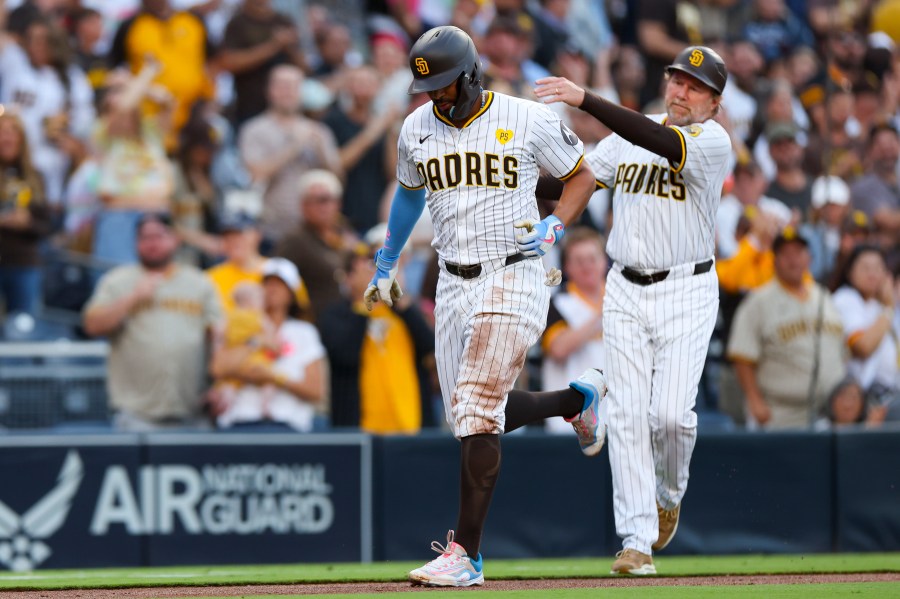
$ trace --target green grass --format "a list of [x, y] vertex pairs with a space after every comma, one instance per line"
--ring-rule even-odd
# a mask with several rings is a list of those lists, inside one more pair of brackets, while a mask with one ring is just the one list
[[[410, 569], [420, 566], [421, 562], [379, 562], [368, 564], [310, 564], [290, 565], [186, 566], [162, 568], [83, 570], [41, 570], [29, 573], [0, 572], [0, 590], [174, 586], [225, 585], [332, 582], [402, 581]], [[739, 575], [744, 574], [878, 572], [900, 572], [900, 553], [878, 554], [840, 554], [747, 556], [694, 556], [660, 557], [656, 559], [657, 571], [668, 576]], [[533, 560], [492, 560], [485, 563], [487, 579], [580, 578], [596, 578], [608, 575], [611, 558], [573, 558]]]
[[[646, 587], [542, 590], [530, 591], [466, 591], [465, 599], [538, 599], [542, 597], [551, 597], [555, 599], [594, 599], [602, 594], [603, 599], [681, 599], [685, 597], [692, 599], [721, 599], [724, 595], [730, 598], [803, 599], [864, 599], [869, 598], [888, 599], [900, 597], [900, 586], [892, 583], [866, 583], [858, 584], [841, 583], [835, 584], [781, 585], [685, 587]], [[409, 592], [396, 593], [307, 595], [278, 595], [279, 599], [289, 599], [293, 597], [305, 599], [409, 599]], [[241, 599], [271, 599], [271, 596], [245, 596]], [[210, 597], [204, 599], [227, 599]]]

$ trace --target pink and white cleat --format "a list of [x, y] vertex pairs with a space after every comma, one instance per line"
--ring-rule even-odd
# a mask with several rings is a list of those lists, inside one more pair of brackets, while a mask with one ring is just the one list
[[442, 546], [437, 540], [432, 542], [431, 548], [441, 555], [423, 566], [414, 570], [409, 573], [409, 580], [414, 585], [458, 587], [464, 587], [484, 584], [481, 553], [474, 559], [469, 557], [463, 547], [453, 541], [455, 531], [449, 530], [447, 536], [447, 547]]

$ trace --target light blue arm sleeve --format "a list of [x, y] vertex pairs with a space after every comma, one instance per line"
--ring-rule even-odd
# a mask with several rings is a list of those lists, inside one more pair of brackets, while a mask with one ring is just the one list
[[392, 200], [388, 221], [388, 228], [384, 247], [380, 254], [380, 258], [392, 264], [397, 260], [402, 249], [408, 240], [416, 223], [424, 210], [426, 193], [424, 188], [410, 189], [399, 184]]

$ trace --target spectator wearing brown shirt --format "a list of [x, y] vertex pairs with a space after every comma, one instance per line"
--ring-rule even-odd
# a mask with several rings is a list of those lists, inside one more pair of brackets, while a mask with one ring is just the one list
[[330, 128], [339, 144], [341, 165], [347, 174], [342, 209], [357, 233], [362, 234], [380, 222], [379, 211], [381, 200], [389, 181], [393, 179], [396, 162], [396, 138], [389, 134], [390, 128], [401, 124], [400, 112], [389, 104], [386, 111], [377, 112], [375, 102], [382, 83], [377, 72], [372, 66], [363, 66], [348, 71], [344, 77], [346, 102], [338, 102], [324, 118], [324, 123]]
[[300, 48], [298, 32], [290, 18], [277, 12], [272, 8], [270, 0], [244, 0], [227, 25], [219, 58], [222, 67], [234, 75], [235, 109], [235, 123], [237, 128], [251, 118], [263, 112], [267, 108], [266, 84], [272, 69], [279, 64], [292, 64], [302, 69], [306, 69], [306, 60]]
[[689, 44], [699, 44], [703, 42], [701, 31], [701, 18], [696, 2], [676, 0], [640, 0], [637, 4], [636, 13], [637, 17], [636, 28], [639, 47], [646, 60], [647, 83], [639, 103], [644, 106], [661, 95], [665, 67], [670, 64], [677, 54]]
[[298, 182], [300, 209], [304, 219], [296, 230], [286, 235], [276, 250], [277, 254], [286, 258], [296, 265], [301, 274], [309, 292], [309, 299], [313, 312], [320, 316], [328, 306], [341, 298], [340, 278], [347, 255], [358, 241], [356, 234], [348, 227], [341, 213], [342, 184], [332, 172], [318, 169], [307, 172]]

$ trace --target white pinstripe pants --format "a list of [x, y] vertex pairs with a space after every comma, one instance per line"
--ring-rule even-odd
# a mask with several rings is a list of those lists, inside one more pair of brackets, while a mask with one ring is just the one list
[[545, 326], [549, 304], [550, 288], [544, 285], [544, 272], [541, 260], [529, 259], [468, 280], [453, 275], [440, 268], [435, 310], [436, 358], [438, 373], [447, 420], [456, 438], [479, 434], [502, 434], [505, 424], [505, 408], [507, 396], [524, 365], [527, 351], [539, 338]]
[[617, 534], [623, 539], [623, 546], [649, 554], [658, 534], [657, 500], [666, 510], [680, 504], [687, 487], [690, 459], [695, 444], [697, 418], [693, 408], [718, 308], [718, 283], [714, 268], [705, 274], [692, 275], [692, 265], [677, 266], [664, 281], [647, 286], [634, 285], [623, 277], [618, 265], [608, 274], [603, 319], [607, 363], [609, 435], [609, 446], [614, 492], [614, 510]]

